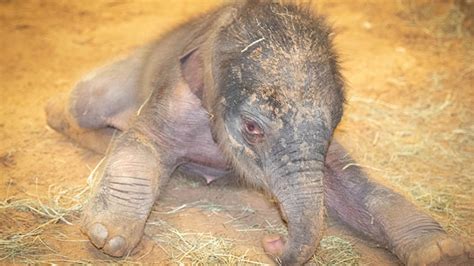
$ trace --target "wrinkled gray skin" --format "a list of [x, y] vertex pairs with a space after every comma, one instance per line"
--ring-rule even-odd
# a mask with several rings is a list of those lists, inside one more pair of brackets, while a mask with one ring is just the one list
[[269, 236], [263, 240], [264, 249], [284, 265], [301, 265], [313, 255], [320, 241], [324, 207], [358, 231], [367, 235], [392, 251], [405, 263], [415, 265], [468, 261], [469, 247], [447, 235], [438, 223], [391, 190], [371, 181], [351, 160], [344, 150], [331, 136], [341, 118], [344, 100], [343, 83], [331, 44], [330, 31], [322, 19], [301, 8], [253, 1], [225, 7], [188, 23], [165, 36], [158, 41], [138, 50], [129, 57], [94, 72], [80, 81], [70, 95], [51, 100], [47, 108], [49, 126], [67, 135], [86, 147], [104, 153], [112, 138], [110, 149], [101, 166], [99, 187], [83, 213], [83, 230], [95, 246], [111, 256], [124, 256], [134, 249], [142, 237], [145, 223], [162, 185], [166, 183], [176, 169], [199, 174], [210, 181], [228, 174], [242, 177], [247, 183], [263, 189], [275, 198], [288, 225], [289, 237]]

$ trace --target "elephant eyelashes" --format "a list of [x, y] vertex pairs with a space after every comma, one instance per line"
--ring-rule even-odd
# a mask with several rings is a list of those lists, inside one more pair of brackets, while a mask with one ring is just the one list
[[243, 130], [242, 128], [244, 138], [248, 143], [253, 145], [261, 142], [264, 138], [264, 132], [263, 130], [258, 123], [249, 119], [243, 119]]

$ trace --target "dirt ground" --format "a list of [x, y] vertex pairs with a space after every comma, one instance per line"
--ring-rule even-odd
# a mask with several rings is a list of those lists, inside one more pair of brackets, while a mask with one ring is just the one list
[[[260, 238], [270, 232], [285, 232], [284, 226], [274, 205], [260, 193], [231, 185], [219, 184], [206, 185], [200, 178], [175, 177], [155, 206], [146, 228], [146, 236], [137, 253], [120, 260], [109, 257], [94, 249], [77, 227], [81, 205], [87, 194], [87, 177], [101, 157], [76, 145], [46, 126], [43, 108], [48, 98], [58, 93], [70, 90], [81, 75], [155, 38], [175, 25], [218, 5], [221, 1], [135, 1], [127, 0], [75, 1], [0, 1], [0, 264], [28, 262], [110, 262], [223, 264], [272, 264], [260, 245]], [[437, 219], [450, 232], [472, 242], [474, 238], [474, 85], [474, 39], [469, 33], [473, 14], [464, 12], [452, 1], [314, 1], [318, 11], [326, 15], [337, 31], [336, 45], [341, 54], [347, 85], [348, 101], [344, 118], [335, 135], [348, 148], [357, 160], [373, 177], [398, 190]], [[329, 264], [397, 265], [401, 263], [393, 255], [333, 220], [329, 220], [321, 256], [313, 258], [315, 263]], [[343, 250], [330, 246], [331, 238], [345, 245]], [[347, 261], [333, 260], [344, 256], [348, 256]]]

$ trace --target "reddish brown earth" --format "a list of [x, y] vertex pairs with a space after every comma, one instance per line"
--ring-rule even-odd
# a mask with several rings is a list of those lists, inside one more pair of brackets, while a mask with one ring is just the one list
[[[373, 176], [396, 188], [439, 220], [451, 233], [460, 235], [469, 241], [473, 241], [473, 212], [474, 94], [474, 56], [473, 39], [463, 27], [469, 23], [457, 18], [452, 1], [429, 5], [430, 1], [342, 1], [316, 1], [317, 9], [328, 16], [338, 32], [337, 47], [341, 53], [348, 83], [348, 103], [345, 117], [336, 135]], [[60, 92], [67, 92], [79, 78], [90, 70], [155, 38], [175, 25], [216, 6], [219, 1], [87, 1], [19, 1], [0, 0], [0, 200], [5, 200], [0, 211], [0, 260], [6, 247], [1, 240], [11, 240], [13, 234], [28, 232], [48, 220], [28, 211], [7, 208], [8, 204], [19, 199], [41, 200], [44, 204], [61, 191], [83, 188], [89, 173], [101, 157], [76, 145], [46, 126], [43, 108], [48, 98]], [[131, 255], [127, 261], [166, 263], [172, 256], [166, 236], [171, 227], [183, 232], [209, 233], [213, 236], [230, 239], [233, 254], [247, 254], [247, 259], [271, 264], [260, 246], [260, 239], [271, 230], [268, 223], [278, 228], [282, 224], [275, 206], [259, 192], [221, 183], [208, 186], [199, 178], [175, 178], [156, 205], [146, 228], [146, 236], [137, 254]], [[0, 261], [4, 263], [31, 261], [82, 261], [115, 260], [94, 249], [79, 231], [77, 215], [66, 216], [72, 223], [59, 222], [45, 225], [34, 243], [51, 249], [31, 254], [12, 256]], [[375, 244], [356, 235], [336, 221], [330, 221], [325, 235], [334, 235], [350, 241], [360, 256], [359, 263], [376, 265], [401, 263], [392, 255]]]

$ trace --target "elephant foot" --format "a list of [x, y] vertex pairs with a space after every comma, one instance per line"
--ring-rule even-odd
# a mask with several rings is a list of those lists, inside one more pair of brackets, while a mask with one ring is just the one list
[[89, 208], [84, 211], [82, 219], [82, 232], [86, 234], [95, 247], [107, 254], [114, 257], [120, 257], [131, 254], [133, 250], [138, 244], [142, 238], [146, 221], [146, 218], [133, 218], [126, 216], [120, 215], [120, 210], [108, 210], [102, 206], [95, 204], [94, 203], [93, 208]]
[[440, 234], [429, 235], [424, 237], [420, 237], [415, 243], [414, 247], [408, 252], [406, 258], [408, 258], [406, 264], [409, 265], [474, 265], [474, 251], [470, 245], [444, 233], [438, 233]]
[[69, 129], [70, 125], [66, 116], [67, 109], [66, 111], [67, 95], [65, 94], [61, 94], [57, 96], [48, 100], [45, 110], [46, 112], [47, 123], [50, 127], [59, 132], [64, 133]]

